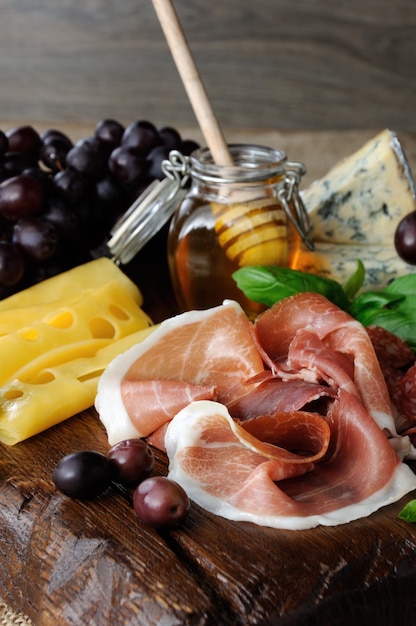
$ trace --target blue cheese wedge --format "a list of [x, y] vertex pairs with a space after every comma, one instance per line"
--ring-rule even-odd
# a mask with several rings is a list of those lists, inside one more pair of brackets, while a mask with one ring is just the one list
[[416, 209], [416, 198], [415, 186], [407, 160], [395, 133], [386, 129], [369, 141], [355, 153], [339, 162], [322, 178], [312, 183], [309, 188], [302, 192], [302, 197], [313, 223], [313, 238], [314, 242], [360, 245], [392, 245], [395, 229], [402, 218], [410, 212]]
[[339, 162], [322, 178], [312, 183], [301, 195], [312, 220], [315, 250], [311, 251], [301, 242], [292, 243], [290, 264], [292, 268], [333, 278], [342, 284], [356, 271], [358, 258], [363, 262], [366, 272], [365, 281], [362, 290], [383, 288], [398, 276], [416, 272], [416, 267], [405, 263], [397, 254], [394, 245], [394, 234], [398, 224], [404, 216], [416, 209], [416, 197], [415, 184], [407, 161], [396, 134], [386, 128], [355, 153]]

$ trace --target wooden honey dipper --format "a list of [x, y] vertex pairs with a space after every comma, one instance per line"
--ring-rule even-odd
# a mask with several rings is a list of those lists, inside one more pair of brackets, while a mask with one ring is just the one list
[[[211, 208], [216, 219], [215, 228], [219, 242], [229, 258], [239, 265], [271, 264], [282, 265], [286, 263], [288, 254], [288, 238], [287, 217], [284, 209], [280, 207], [276, 197], [257, 199], [247, 190], [243, 196], [229, 204], [212, 203]], [[222, 167], [235, 167], [233, 158], [213, 110], [174, 7], [171, 0], [153, 0], [153, 4], [169, 47], [195, 115], [215, 165]]]

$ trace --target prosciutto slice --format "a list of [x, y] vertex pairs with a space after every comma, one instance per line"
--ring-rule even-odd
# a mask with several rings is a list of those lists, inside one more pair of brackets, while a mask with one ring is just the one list
[[[319, 294], [311, 293], [302, 293], [282, 300], [260, 315], [256, 322], [256, 335], [263, 350], [276, 362], [289, 358], [287, 365], [298, 372], [307, 353], [308, 361], [303, 362], [306, 369], [303, 376], [320, 375], [318, 360], [315, 367], [313, 360], [314, 352], [322, 365], [324, 356], [321, 348], [312, 345], [313, 340], [320, 340], [328, 350], [326, 355], [325, 378], [331, 377], [331, 370], [334, 375], [342, 376], [345, 384], [351, 383], [375, 421], [391, 435], [397, 434], [389, 395], [377, 356], [370, 338], [364, 327], [356, 320]], [[344, 366], [344, 375], [339, 366], [340, 358]], [[339, 379], [333, 381], [337, 386], [341, 383]], [[304, 351], [303, 344], [307, 344]], [[328, 362], [328, 357], [333, 363]]]
[[110, 445], [130, 437], [146, 437], [158, 430], [180, 410], [194, 399], [217, 399], [224, 404], [244, 395], [256, 385], [255, 376], [264, 372], [264, 365], [253, 339], [251, 326], [240, 306], [236, 302], [228, 301], [224, 305], [203, 311], [191, 311], [166, 320], [142, 342], [114, 359], [100, 378], [95, 405], [101, 420], [106, 428]]
[[293, 411], [300, 410], [305, 407], [325, 402], [325, 398], [333, 398], [337, 394], [332, 389], [325, 385], [301, 380], [282, 380], [274, 376], [269, 376], [263, 380], [245, 396], [238, 397], [232, 402], [228, 402], [228, 408], [232, 417], [244, 421], [256, 416], [274, 414], [278, 411]]
[[328, 423], [320, 417], [322, 422], [330, 431], [330, 444], [327, 450], [324, 433], [319, 437], [309, 422], [300, 416], [296, 419], [299, 441], [315, 450], [314, 455], [306, 456], [284, 453], [278, 447], [275, 454], [266, 454], [262, 444], [258, 439], [247, 440], [244, 428], [236, 424], [223, 404], [208, 401], [194, 402], [179, 412], [169, 424], [166, 432], [165, 443], [170, 462], [168, 476], [182, 485], [193, 500], [208, 511], [228, 519], [248, 521], [271, 527], [298, 530], [317, 526], [342, 524], [370, 514], [379, 508], [397, 500], [416, 486], [416, 477], [407, 465], [401, 463], [383, 434], [356, 397], [342, 390], [328, 416]]

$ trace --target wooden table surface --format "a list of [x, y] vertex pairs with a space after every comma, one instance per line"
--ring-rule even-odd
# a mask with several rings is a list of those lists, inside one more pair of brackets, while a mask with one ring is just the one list
[[[398, 512], [414, 493], [366, 518], [345, 525], [300, 531], [283, 531], [223, 520], [192, 504], [188, 518], [178, 530], [159, 532], [140, 524], [131, 507], [131, 492], [115, 489], [92, 503], [69, 500], [56, 491], [51, 479], [52, 469], [62, 456], [79, 449], [93, 448], [105, 452], [108, 448], [105, 432], [92, 408], [43, 433], [13, 447], [0, 446], [0, 597], [10, 610], [24, 613], [34, 625], [44, 626], [92, 624], [96, 626], [136, 625], [303, 626], [413, 625], [416, 613], [416, 526], [397, 519]], [[376, 132], [274, 136], [246, 132], [244, 140], [284, 146], [292, 160], [311, 160], [312, 176], [324, 173], [329, 165], [359, 146]], [[163, 232], [136, 259], [137, 282], [143, 291], [147, 310], [158, 321], [175, 311], [163, 251]], [[405, 147], [414, 168], [416, 149], [416, 137], [407, 135]], [[155, 473], [166, 474], [166, 457], [157, 451]], [[150, 263], [156, 268], [151, 280], [139, 271]], [[234, 133], [240, 139], [244, 133]]]

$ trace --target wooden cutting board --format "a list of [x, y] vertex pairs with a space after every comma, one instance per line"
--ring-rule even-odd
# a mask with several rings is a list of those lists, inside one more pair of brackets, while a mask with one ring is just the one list
[[[414, 493], [366, 518], [345, 525], [300, 531], [283, 531], [223, 520], [192, 504], [189, 516], [178, 530], [159, 532], [140, 524], [131, 506], [131, 491], [113, 488], [96, 501], [84, 503], [68, 499], [55, 490], [51, 477], [54, 466], [66, 453], [91, 448], [104, 452], [108, 449], [106, 434], [94, 410], [91, 409], [15, 447], [0, 446], [0, 597], [11, 609], [25, 613], [36, 626], [118, 625], [159, 626], [252, 626], [289, 626], [414, 625], [416, 612], [416, 527], [397, 518], [397, 514]], [[142, 267], [152, 267], [154, 271], [137, 277], [149, 312], [157, 322], [176, 312], [168, 278], [162, 232], [129, 268], [133, 276]], [[155, 473], [167, 474], [166, 456], [157, 451]]]

